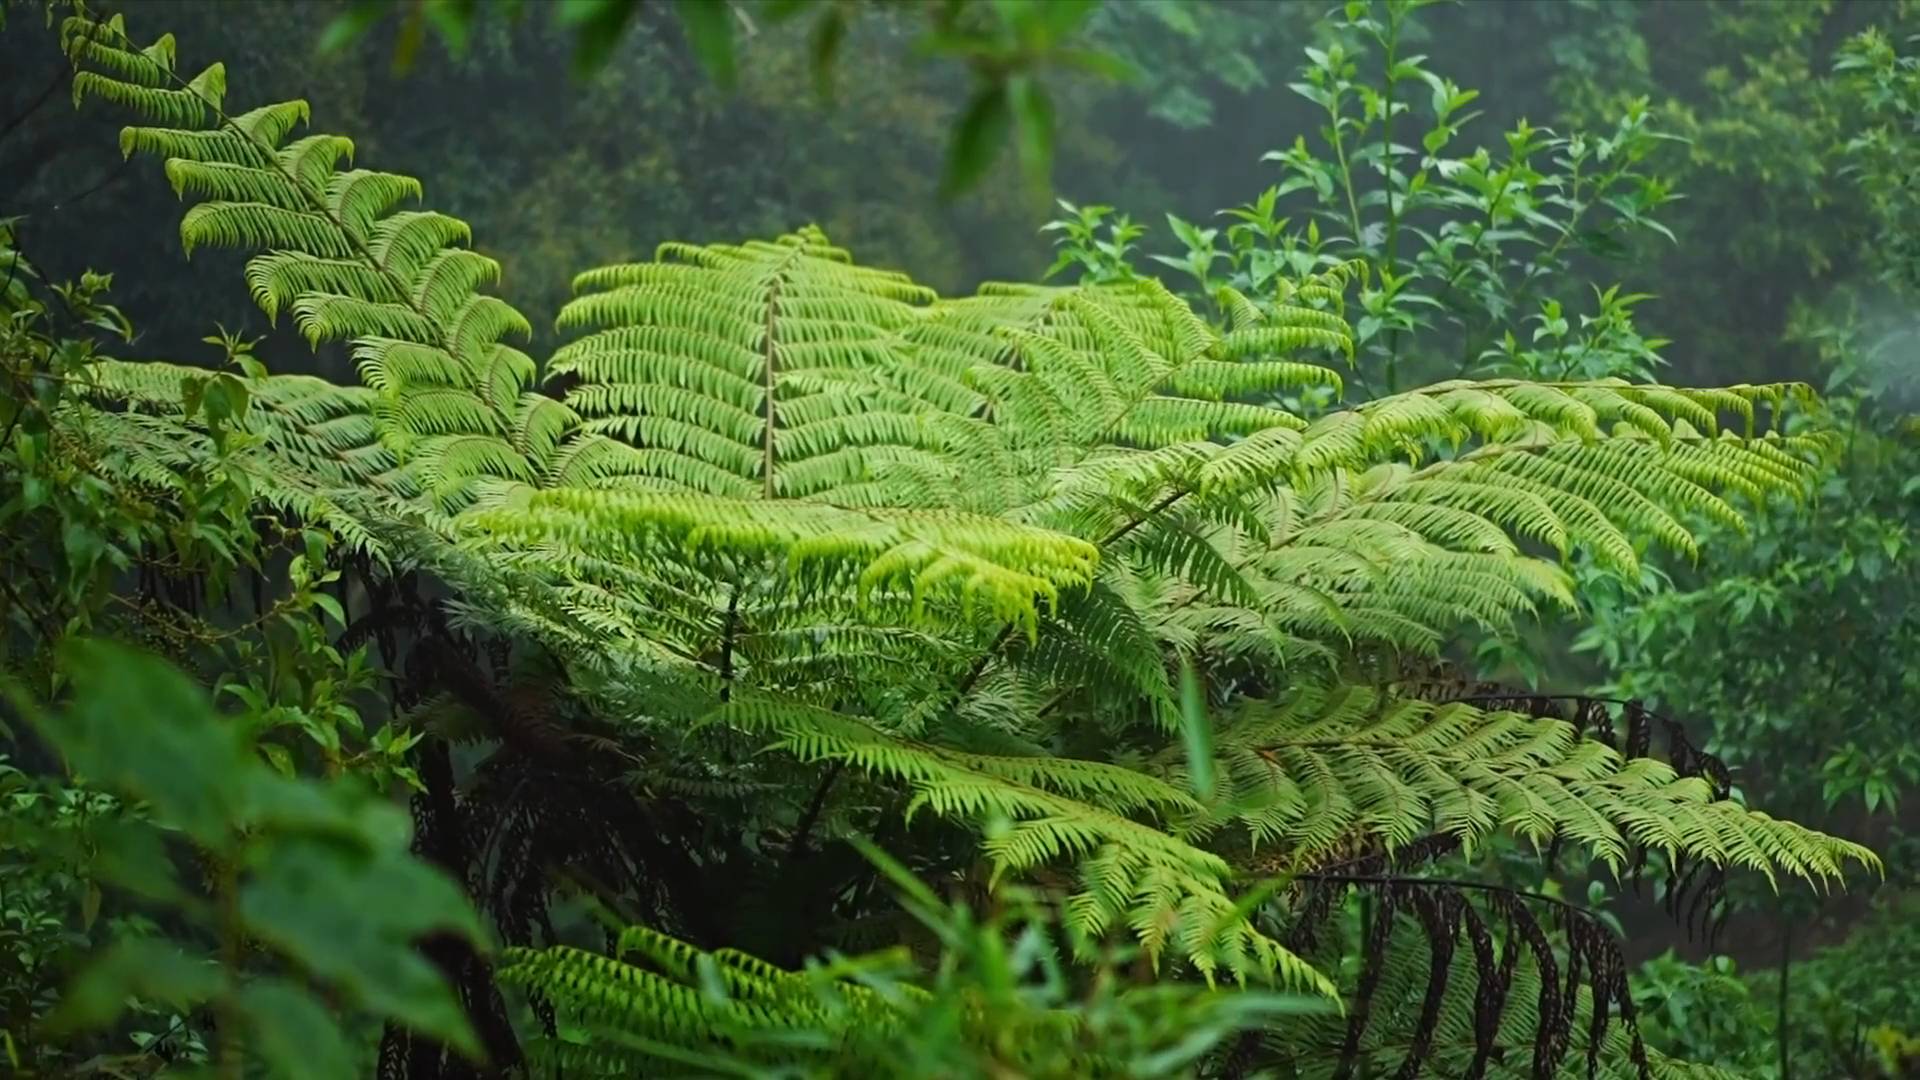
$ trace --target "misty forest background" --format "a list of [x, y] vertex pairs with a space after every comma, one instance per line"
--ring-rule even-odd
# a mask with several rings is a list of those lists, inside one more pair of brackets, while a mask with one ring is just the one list
[[[1052, 261], [1053, 198], [1023, 187], [1008, 153], [991, 178], [958, 200], [939, 199], [943, 158], [970, 88], [966, 69], [915, 52], [917, 25], [897, 11], [855, 21], [824, 102], [811, 67], [808, 25], [781, 21], [740, 36], [737, 88], [719, 90], [687, 48], [668, 8], [644, 6], [594, 79], [572, 79], [575, 34], [551, 18], [485, 19], [459, 59], [430, 38], [403, 73], [393, 63], [399, 20], [382, 21], [352, 48], [314, 53], [343, 6], [294, 0], [269, 6], [142, 0], [139, 17], [227, 56], [233, 92], [252, 101], [304, 96], [384, 168], [433, 178], [435, 197], [513, 259], [511, 286], [530, 310], [557, 311], [577, 269], [644, 255], [669, 238], [766, 236], [812, 221], [873, 265], [904, 269], [946, 295], [1042, 273]], [[1650, 234], [1594, 278], [1651, 294], [1641, 321], [1667, 339], [1665, 381], [1682, 384], [1826, 378], [1815, 350], [1791, 335], [1792, 318], [1873, 272], [1860, 240], [1866, 209], [1835, 182], [1847, 122], [1824, 79], [1847, 36], [1877, 25], [1898, 39], [1902, 6], [1865, 0], [1795, 3], [1468, 3], [1423, 10], [1407, 49], [1428, 55], [1430, 68], [1479, 93], [1470, 131], [1489, 141], [1521, 119], [1566, 130], [1608, 130], [1627, 101], [1645, 97], [1675, 143], [1663, 150], [1657, 170], [1682, 198], [1660, 212], [1674, 239]], [[1180, 255], [1164, 214], [1207, 225], [1282, 178], [1264, 156], [1319, 126], [1320, 109], [1290, 90], [1327, 13], [1315, 2], [1146, 3], [1102, 5], [1084, 31], [1087, 42], [1131, 63], [1132, 78], [1057, 75], [1053, 197], [1114, 207], [1150, 229], [1145, 250]], [[12, 137], [9, 184], [38, 229], [73, 238], [43, 258], [67, 273], [101, 250], [119, 266], [170, 265], [169, 274], [126, 274], [116, 294], [155, 355], [191, 358], [210, 321], [260, 330], [265, 318], [227, 287], [236, 264], [216, 253], [179, 268], [173, 230], [150, 223], [170, 196], [119, 167], [111, 118], [83, 116]], [[37, 95], [41, 41], [25, 31], [6, 38], [9, 104]], [[289, 343], [274, 369], [340, 376]]]

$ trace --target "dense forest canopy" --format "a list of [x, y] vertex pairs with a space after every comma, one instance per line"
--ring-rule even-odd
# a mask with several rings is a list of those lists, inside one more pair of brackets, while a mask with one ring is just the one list
[[0, 561], [0, 1054], [20, 1076], [636, 1076], [1900, 1077], [1920, 1070], [1915, 921], [1920, 463], [1920, 9], [1889, 2], [830, 0], [297, 0], [245, 7], [197, 0], [9, 0], [0, 34]]

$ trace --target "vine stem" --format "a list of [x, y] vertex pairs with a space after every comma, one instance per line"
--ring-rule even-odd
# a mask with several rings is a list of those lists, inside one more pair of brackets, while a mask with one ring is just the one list
[[[1383, 43], [1385, 51], [1385, 90], [1383, 98], [1382, 133], [1381, 137], [1382, 157], [1380, 166], [1386, 195], [1387, 227], [1382, 266], [1383, 277], [1397, 281], [1397, 244], [1400, 220], [1400, 210], [1396, 203], [1393, 139], [1397, 56], [1400, 16], [1393, 5], [1388, 4], [1388, 31]], [[1402, 335], [1399, 329], [1390, 332], [1389, 351], [1385, 374], [1386, 389], [1389, 395], [1398, 392], [1398, 366]]]
[[77, 49], [71, 50], [69, 54], [74, 63], [56, 73], [54, 78], [24, 110], [9, 120], [0, 131], [0, 142], [8, 137], [44, 105], [66, 83], [73, 78], [79, 58], [89, 51], [104, 22], [97, 17], [88, 18], [88, 33]]
[[238, 909], [238, 881], [234, 859], [218, 856], [216, 877], [217, 927], [220, 958], [226, 984], [215, 1006], [220, 1041], [217, 1057], [217, 1072], [221, 1080], [242, 1080], [244, 1072], [243, 1041], [240, 1034], [241, 1021], [237, 1000], [237, 993], [241, 959], [242, 934]]
[[1348, 205], [1350, 226], [1356, 247], [1362, 243], [1363, 231], [1354, 188], [1351, 166], [1346, 153], [1340, 125], [1339, 92], [1336, 88], [1329, 94], [1327, 106], [1330, 120], [1328, 132], [1340, 171], [1343, 189]]
[[1793, 924], [1789, 918], [1783, 922], [1778, 988], [1776, 1029], [1777, 1029], [1779, 1067], [1781, 1080], [1791, 1080], [1792, 1076], [1789, 1033], [1790, 973], [1792, 958]]

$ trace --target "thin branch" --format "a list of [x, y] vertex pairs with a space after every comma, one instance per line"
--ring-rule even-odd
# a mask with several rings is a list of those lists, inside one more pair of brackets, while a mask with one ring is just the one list
[[1361, 875], [1309, 873], [1299, 875], [1297, 880], [1304, 880], [1363, 885], [1404, 885], [1452, 888], [1504, 895], [1554, 905], [1586, 920], [1599, 922], [1599, 914], [1589, 907], [1542, 893], [1499, 884], [1451, 878], [1406, 877], [1390, 875]]
[[50, 614], [40, 611], [28, 603], [6, 576], [0, 576], [0, 589], [4, 591], [14, 607], [24, 613], [36, 626], [47, 642], [58, 641], [60, 636]]
[[844, 759], [837, 759], [825, 773], [796, 827], [793, 839], [786, 855], [786, 862], [789, 868], [807, 851], [809, 836], [822, 814], [829, 795], [837, 781], [844, 772], [846, 763]]
[[722, 703], [730, 701], [734, 674], [733, 658], [738, 626], [738, 605], [740, 588], [736, 585], [730, 592], [723, 631], [719, 673], [722, 684], [719, 696]]
[[77, 50], [72, 50], [69, 55], [70, 63], [62, 67], [48, 84], [23, 111], [8, 121], [4, 127], [0, 127], [0, 143], [4, 141], [29, 118], [41, 108], [63, 85], [71, 80], [76, 72], [79, 59], [91, 45], [103, 24], [102, 20], [94, 18], [89, 21], [88, 33]]

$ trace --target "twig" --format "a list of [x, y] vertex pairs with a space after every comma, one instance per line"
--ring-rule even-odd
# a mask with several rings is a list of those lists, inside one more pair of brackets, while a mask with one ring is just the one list
[[845, 769], [845, 759], [835, 761], [823, 777], [796, 827], [794, 837], [785, 858], [789, 867], [806, 852], [809, 836], [821, 816], [829, 794]]
[[69, 55], [73, 62], [64, 66], [32, 102], [21, 112], [0, 129], [0, 142], [3, 142], [31, 116], [41, 108], [65, 82], [70, 81], [75, 73], [79, 56], [86, 52], [103, 24], [97, 17], [90, 21], [88, 35], [77, 50], [73, 50]]

